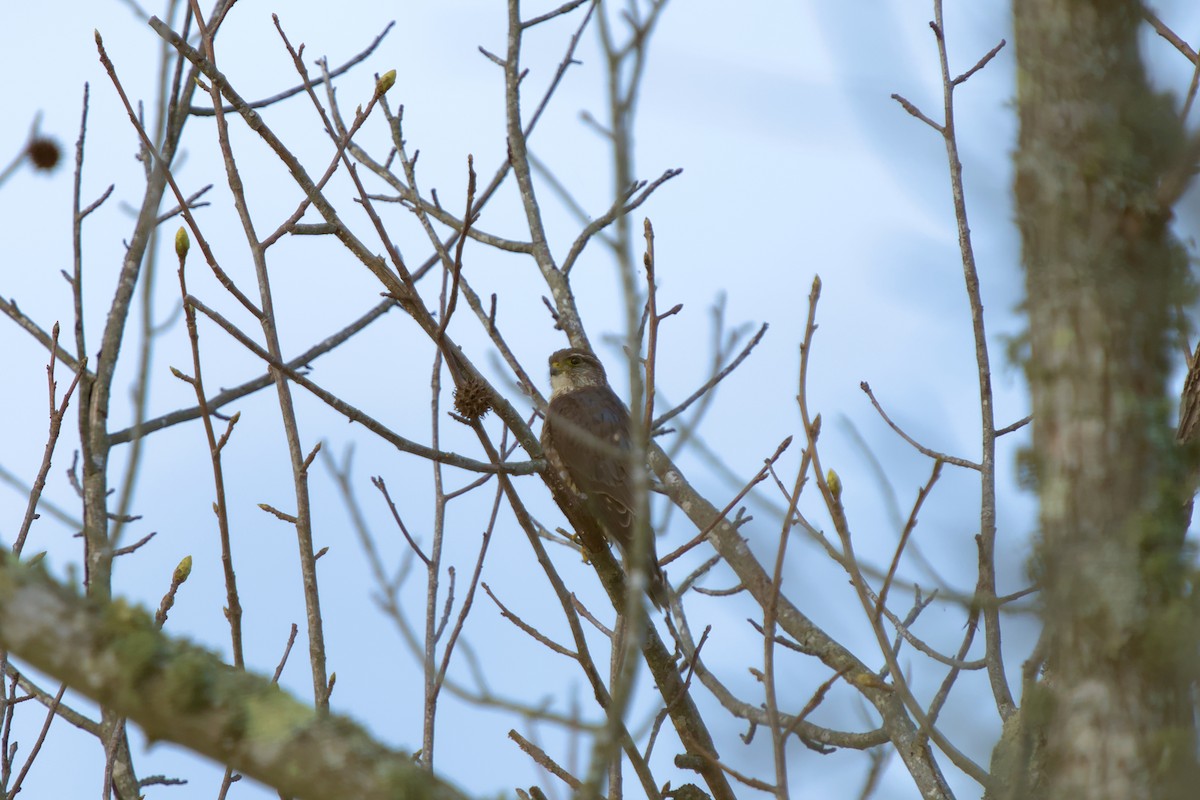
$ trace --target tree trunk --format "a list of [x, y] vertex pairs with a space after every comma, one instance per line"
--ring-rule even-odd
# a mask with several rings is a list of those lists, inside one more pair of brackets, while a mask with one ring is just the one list
[[1184, 301], [1187, 260], [1167, 228], [1171, 211], [1156, 197], [1161, 177], [1177, 167], [1182, 131], [1169, 99], [1149, 89], [1136, 44], [1141, 5], [1127, 0], [1015, 0], [1020, 129], [1015, 192], [1026, 274], [1031, 354], [1027, 365], [1034, 407], [1034, 461], [1041, 504], [1041, 538], [1035, 564], [1043, 599], [1045, 672], [1040, 683], [1028, 682], [1021, 715], [1019, 757], [995, 761], [991, 796], [1129, 800], [1197, 796], [1196, 745], [1191, 694], [1197, 643], [1184, 549], [1186, 464], [1169, 421], [1170, 340], [1176, 306]]

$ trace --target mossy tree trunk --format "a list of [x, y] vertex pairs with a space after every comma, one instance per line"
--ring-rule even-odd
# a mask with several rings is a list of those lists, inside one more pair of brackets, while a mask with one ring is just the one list
[[1184, 546], [1187, 466], [1175, 439], [1168, 385], [1176, 310], [1184, 300], [1188, 263], [1168, 228], [1172, 198], [1161, 197], [1162, 179], [1179, 168], [1182, 128], [1169, 99], [1150, 90], [1136, 43], [1142, 5], [1126, 0], [1016, 0], [1014, 7], [1018, 68], [1019, 146], [1016, 158], [1016, 200], [1027, 286], [1030, 346], [1028, 369], [1034, 409], [1034, 459], [1041, 504], [1041, 538], [1037, 558], [1043, 600], [1045, 673], [1023, 698], [1024, 747], [994, 775], [993, 796], [1126, 799], [1196, 797], [1196, 745], [1191, 690], [1197, 641]]

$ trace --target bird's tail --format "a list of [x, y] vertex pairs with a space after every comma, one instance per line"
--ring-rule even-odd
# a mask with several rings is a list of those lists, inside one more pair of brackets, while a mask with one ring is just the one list
[[647, 559], [651, 562], [648, 566], [647, 575], [648, 580], [647, 589], [647, 594], [656, 609], [665, 610], [669, 608], [669, 601], [671, 589], [665, 573], [653, 559]]

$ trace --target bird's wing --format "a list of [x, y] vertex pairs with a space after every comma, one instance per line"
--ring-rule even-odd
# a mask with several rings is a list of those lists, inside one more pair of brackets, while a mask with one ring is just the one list
[[[612, 539], [627, 553], [631, 544], [634, 518], [632, 492], [628, 472], [627, 454], [631, 446], [628, 411], [618, 397], [608, 387], [589, 387], [558, 395], [548, 405], [542, 436], [543, 447], [555, 469], [565, 470], [575, 489], [587, 495], [587, 503]], [[651, 534], [646, 555], [645, 568], [649, 581], [648, 591], [656, 607], [665, 608], [668, 602], [667, 579], [657, 562], [654, 539]]]
[[553, 449], [577, 489], [600, 504], [612, 535], [623, 545], [627, 544], [632, 526], [633, 501], [625, 454], [630, 448], [629, 415], [620, 399], [607, 387], [587, 387], [560, 395], [549, 402], [542, 443]]

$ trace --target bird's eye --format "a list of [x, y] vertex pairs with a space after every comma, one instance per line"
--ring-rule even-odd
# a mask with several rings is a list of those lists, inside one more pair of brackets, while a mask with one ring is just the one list
[[569, 364], [572, 366], [578, 366], [582, 363], [582, 359], [578, 356], [573, 356], [569, 358]]

